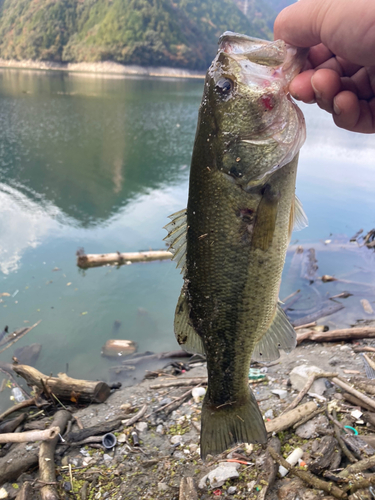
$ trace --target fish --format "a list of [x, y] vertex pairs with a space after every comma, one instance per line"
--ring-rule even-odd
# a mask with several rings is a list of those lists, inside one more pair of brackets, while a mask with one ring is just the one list
[[208, 386], [202, 406], [201, 421], [201, 458], [218, 454], [238, 443], [266, 443], [267, 435], [263, 418], [249, 386], [248, 374], [251, 360], [270, 361], [280, 357], [280, 348], [289, 353], [296, 345], [296, 334], [279, 303], [278, 296], [285, 256], [293, 228], [304, 228], [308, 223], [301, 204], [294, 194], [299, 151], [305, 139], [305, 126], [303, 114], [289, 96], [288, 86], [293, 77], [299, 73], [306, 59], [307, 49], [295, 48], [280, 40], [270, 42], [231, 32], [226, 32], [220, 37], [218, 52], [206, 74], [191, 163], [187, 208], [170, 216], [171, 222], [165, 226], [173, 259], [181, 270], [184, 282], [175, 312], [174, 328], [177, 341], [184, 350], [207, 355]]

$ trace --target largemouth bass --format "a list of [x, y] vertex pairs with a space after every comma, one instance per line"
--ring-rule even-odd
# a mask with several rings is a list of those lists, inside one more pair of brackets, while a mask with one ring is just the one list
[[304, 116], [288, 96], [288, 83], [301, 70], [307, 51], [289, 46], [282, 41], [268, 42], [226, 31], [220, 39], [218, 53], [207, 73], [191, 164], [188, 208], [171, 216], [172, 222], [165, 226], [169, 233], [166, 238], [185, 279], [175, 313], [175, 334], [180, 345], [188, 351], [205, 353], [207, 359], [208, 387], [202, 406], [201, 456], [220, 453], [235, 443], [265, 443], [267, 436], [263, 419], [254, 396], [249, 388], [248, 375], [251, 360], [271, 361], [280, 357], [279, 348], [289, 353], [296, 345], [295, 331], [277, 302], [285, 255], [293, 227], [306, 225], [306, 219], [301, 206], [295, 196], [295, 183], [299, 150], [305, 139]]

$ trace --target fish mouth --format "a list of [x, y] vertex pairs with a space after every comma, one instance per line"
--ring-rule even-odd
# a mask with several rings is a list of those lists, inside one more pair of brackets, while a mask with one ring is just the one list
[[227, 31], [220, 36], [219, 43], [219, 53], [223, 52], [229, 55], [238, 61], [245, 71], [246, 66], [240, 62], [247, 61], [272, 70], [272, 76], [284, 79], [285, 86], [288, 86], [291, 80], [300, 72], [306, 61], [309, 48], [295, 47], [286, 43], [282, 40], [270, 41], [263, 40], [245, 35]]

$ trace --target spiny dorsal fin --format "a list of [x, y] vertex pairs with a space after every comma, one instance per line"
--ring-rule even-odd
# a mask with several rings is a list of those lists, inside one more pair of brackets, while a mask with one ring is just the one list
[[292, 202], [289, 225], [289, 238], [291, 235], [292, 231], [298, 231], [303, 229], [308, 226], [308, 219], [305, 213], [301, 202], [297, 196], [295, 196]]
[[169, 245], [169, 250], [174, 254], [172, 259], [177, 263], [177, 268], [181, 268], [181, 272], [185, 272], [186, 254], [186, 246], [187, 224], [187, 211], [188, 210], [184, 209], [180, 211], [173, 214], [168, 217], [173, 220], [165, 226], [163, 227], [168, 231], [168, 235], [164, 239]]
[[296, 345], [296, 334], [294, 329], [283, 310], [281, 308], [279, 304], [277, 304], [275, 314], [272, 322], [268, 330], [259, 341], [256, 345], [252, 357], [252, 361], [272, 361], [278, 359], [280, 356], [279, 348], [288, 353], [292, 351]]
[[191, 324], [189, 316], [189, 305], [185, 293], [182, 291], [179, 298], [176, 309], [174, 323], [175, 336], [180, 346], [188, 352], [201, 354], [205, 354], [203, 343], [201, 338]]

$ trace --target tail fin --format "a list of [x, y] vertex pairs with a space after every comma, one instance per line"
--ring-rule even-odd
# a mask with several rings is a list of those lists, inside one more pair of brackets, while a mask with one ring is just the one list
[[215, 455], [220, 453], [238, 443], [267, 443], [267, 434], [262, 416], [259, 409], [253, 393], [249, 389], [248, 393], [242, 399], [239, 403], [234, 402], [225, 406], [217, 407], [208, 400], [206, 395], [203, 404], [201, 418], [201, 458], [204, 459], [209, 454]]

